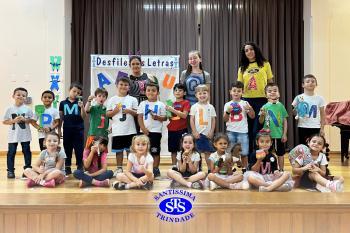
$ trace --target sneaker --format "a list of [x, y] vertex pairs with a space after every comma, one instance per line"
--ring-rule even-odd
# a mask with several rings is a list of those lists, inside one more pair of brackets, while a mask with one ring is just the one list
[[49, 188], [54, 188], [55, 186], [55, 180], [53, 179], [50, 180], [45, 182], [43, 186]]
[[115, 177], [118, 175], [116, 174], [123, 173], [123, 168], [121, 167], [117, 167], [115, 171], [114, 172], [113, 176]]
[[248, 182], [246, 181], [241, 181], [241, 182], [230, 184], [230, 189], [239, 190], [248, 190], [250, 186]]
[[114, 182], [112, 186], [117, 190], [125, 190], [125, 188], [126, 184], [121, 182], [115, 181], [117, 182]]
[[218, 186], [215, 182], [211, 181], [210, 180], [209, 187], [210, 191], [212, 191], [218, 188]]
[[110, 180], [108, 179], [106, 179], [102, 181], [97, 181], [95, 184], [95, 186], [100, 187], [109, 187], [110, 185]]
[[335, 180], [331, 181], [330, 182], [328, 186], [329, 189], [333, 192], [342, 192], [343, 190], [343, 183], [339, 180], [337, 180], [333, 181]]
[[149, 182], [147, 182], [141, 187], [145, 190], [151, 190], [153, 187], [153, 183], [148, 181]]
[[30, 188], [37, 185], [34, 180], [30, 179], [27, 179], [26, 184], [27, 187]]
[[204, 188], [204, 186], [202, 182], [200, 181], [195, 181], [197, 182], [193, 182], [191, 186], [191, 188], [196, 189], [198, 189], [203, 190]]
[[153, 173], [155, 178], [158, 177], [162, 176], [161, 175], [159, 168], [153, 168]]
[[168, 186], [172, 189], [175, 189], [181, 186], [180, 183], [179, 184], [176, 180], [172, 180], [170, 183], [170, 186]]
[[66, 175], [68, 176], [68, 175], [72, 174], [71, 167], [66, 167], [65, 170]]
[[319, 184], [316, 184], [316, 185], [315, 189], [319, 191], [320, 192], [324, 193], [324, 192], [328, 193], [326, 192], [330, 192], [332, 191], [328, 188]]
[[15, 177], [15, 173], [12, 171], [8, 171], [7, 176], [8, 179], [14, 179]]
[[83, 188], [87, 186], [87, 183], [82, 180], [79, 181], [79, 186], [78, 184], [79, 188]]

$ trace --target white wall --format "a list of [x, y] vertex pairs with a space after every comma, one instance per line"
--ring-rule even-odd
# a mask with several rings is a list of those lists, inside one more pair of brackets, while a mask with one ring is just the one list
[[[50, 55], [61, 55], [63, 58], [63, 63], [60, 70], [62, 80], [67, 77], [70, 81], [69, 74], [70, 70], [66, 64], [70, 64], [70, 33], [71, 11], [71, 0], [13, 0], [9, 1], [5, 0], [0, 0], [0, 25], [1, 31], [0, 42], [0, 51], [1, 55], [0, 60], [1, 81], [0, 90], [0, 102], [1, 116], [3, 116], [6, 107], [13, 103], [12, 94], [14, 88], [21, 86], [25, 87], [29, 91], [29, 96], [33, 98], [33, 106], [41, 103], [40, 99], [42, 91], [49, 89], [50, 85], [50, 68], [49, 59]], [[8, 126], [0, 125], [0, 151], [7, 151], [7, 132]], [[32, 142], [32, 151], [38, 151], [39, 149], [36, 131], [32, 128], [33, 141]]]
[[[318, 81], [317, 93], [325, 97], [327, 102], [350, 100], [349, 88], [350, 86], [350, 81], [347, 70], [350, 66], [350, 48], [349, 44], [350, 40], [350, 28], [348, 24], [350, 21], [350, 0], [304, 0], [304, 6], [305, 40], [305, 73], [312, 73], [317, 77]], [[326, 131], [327, 140], [329, 141], [331, 150], [340, 151], [340, 138], [339, 129], [335, 127], [327, 126]]]

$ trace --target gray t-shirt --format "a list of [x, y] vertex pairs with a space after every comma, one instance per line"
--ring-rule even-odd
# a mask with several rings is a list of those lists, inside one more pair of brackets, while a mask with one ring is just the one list
[[180, 79], [180, 83], [183, 83], [186, 87], [187, 90], [185, 98], [190, 101], [191, 105], [191, 106], [196, 103], [197, 103], [197, 99], [195, 96], [195, 89], [198, 85], [203, 84], [211, 84], [211, 78], [209, 73], [205, 71], [202, 71], [204, 72], [199, 74], [191, 73], [191, 74], [187, 76], [186, 74], [186, 70], [184, 70], [181, 74]]
[[[63, 159], [63, 161], [66, 157], [66, 156], [65, 152], [62, 149], [58, 152], [57, 152], [50, 154], [46, 151], [48, 150], [43, 150], [40, 154], [40, 160], [42, 161], [42, 165], [44, 165], [44, 167], [45, 171], [56, 167], [56, 165], [59, 159]], [[65, 163], [63, 163], [63, 165], [61, 169], [62, 172], [65, 172]]]
[[[30, 127], [28, 123], [16, 123], [14, 124], [9, 126], [8, 135], [8, 143], [14, 143], [27, 142], [32, 140]], [[32, 110], [23, 104], [24, 105], [18, 106], [14, 105], [8, 108], [5, 113], [3, 120], [7, 120], [14, 119], [18, 116], [22, 116], [27, 119], [34, 119], [35, 121], [34, 116]]]

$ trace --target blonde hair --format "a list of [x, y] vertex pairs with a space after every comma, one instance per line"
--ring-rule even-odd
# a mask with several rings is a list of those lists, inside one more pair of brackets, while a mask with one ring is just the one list
[[204, 84], [202, 84], [198, 85], [195, 89], [195, 93], [202, 91], [207, 91], [208, 93], [209, 89], [208, 86]]
[[148, 136], [144, 135], [136, 135], [138, 136], [134, 136], [132, 140], [132, 145], [131, 143], [130, 151], [134, 153], [136, 152], [135, 147], [136, 141], [145, 142], [147, 145], [147, 150], [145, 151], [149, 152], [150, 146], [150, 140]]

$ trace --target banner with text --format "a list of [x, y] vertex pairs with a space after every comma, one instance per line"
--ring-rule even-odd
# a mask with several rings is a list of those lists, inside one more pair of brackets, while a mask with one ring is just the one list
[[[91, 93], [93, 94], [97, 87], [105, 88], [109, 94], [109, 98], [116, 94], [115, 80], [120, 76], [129, 76], [130, 72], [129, 61], [129, 55], [91, 55]], [[150, 56], [142, 55], [141, 60], [142, 72], [155, 76], [158, 80], [160, 89], [160, 100], [165, 104], [170, 104], [174, 101], [173, 90], [174, 85], [178, 83], [179, 71], [179, 55], [148, 55]], [[167, 153], [167, 132], [166, 128], [167, 122], [163, 124], [162, 150], [161, 154]]]

